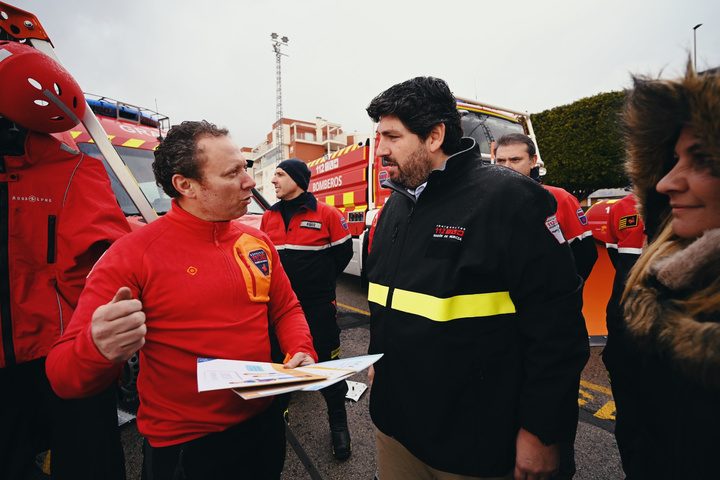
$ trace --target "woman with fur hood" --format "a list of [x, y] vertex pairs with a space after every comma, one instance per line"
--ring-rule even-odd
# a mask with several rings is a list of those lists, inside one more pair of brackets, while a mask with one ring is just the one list
[[634, 77], [634, 89], [629, 92], [624, 114], [628, 155], [626, 169], [633, 183], [648, 237], [648, 245], [632, 271], [625, 292], [625, 315], [628, 327], [642, 358], [638, 383], [644, 404], [642, 424], [627, 479], [669, 479], [720, 478], [720, 466], [717, 457], [720, 452], [720, 72], [696, 74], [689, 64], [685, 78], [669, 81]]

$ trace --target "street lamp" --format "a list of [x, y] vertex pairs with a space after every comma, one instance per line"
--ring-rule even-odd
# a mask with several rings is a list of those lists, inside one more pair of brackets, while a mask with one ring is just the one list
[[697, 25], [693, 27], [694, 41], [694, 68], [697, 73], [697, 61], [696, 42], [696, 30], [703, 24], [697, 24]]

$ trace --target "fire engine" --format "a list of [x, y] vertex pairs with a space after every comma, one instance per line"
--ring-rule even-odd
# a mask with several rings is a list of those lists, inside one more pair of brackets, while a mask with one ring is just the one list
[[[169, 127], [168, 117], [151, 110], [108, 98], [86, 93], [86, 100], [90, 108], [95, 114], [102, 128], [128, 170], [157, 215], [162, 215], [169, 211], [172, 199], [156, 184], [152, 166], [154, 158], [153, 151], [164, 137]], [[132, 228], [137, 229], [148, 221], [142, 217], [138, 208], [130, 198], [123, 185], [91, 136], [83, 125], [79, 124], [69, 131], [58, 135], [65, 143], [76, 146], [79, 150], [102, 161], [109, 175], [114, 193]], [[258, 229], [262, 215], [269, 203], [253, 188], [253, 196], [247, 214], [238, 220]]]

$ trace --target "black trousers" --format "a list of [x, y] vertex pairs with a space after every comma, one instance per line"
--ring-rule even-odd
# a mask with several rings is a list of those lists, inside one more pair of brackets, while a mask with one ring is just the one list
[[638, 383], [640, 379], [640, 360], [635, 346], [624, 335], [609, 335], [602, 357], [608, 373], [616, 411], [615, 436], [624, 472], [628, 475], [637, 450], [637, 444], [641, 431], [641, 419], [643, 415], [643, 400], [638, 388]]
[[279, 479], [284, 465], [286, 446], [284, 423], [276, 405], [272, 404], [267, 410], [249, 420], [221, 432], [213, 433], [181, 444], [165, 447], [152, 447], [145, 439], [144, 446], [143, 480], [246, 480], [264, 479], [271, 480]]
[[63, 400], [53, 392], [45, 372], [45, 359], [41, 358], [14, 366], [0, 369], [0, 479], [23, 479], [33, 464], [36, 453], [51, 449], [50, 467], [53, 480], [95, 480], [100, 479], [125, 480], [125, 463], [122, 445], [120, 440], [114, 386], [94, 397], [82, 399]]

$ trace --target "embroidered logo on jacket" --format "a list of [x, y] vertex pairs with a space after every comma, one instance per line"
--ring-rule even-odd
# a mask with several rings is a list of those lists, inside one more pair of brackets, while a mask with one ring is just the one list
[[577, 209], [576, 213], [579, 220], [582, 225], [587, 225], [587, 221], [588, 222], [584, 212], [581, 207], [580, 209]]
[[261, 249], [249, 251], [248, 256], [249, 258], [258, 269], [267, 277], [269, 274], [269, 264], [267, 255], [265, 251]]
[[52, 203], [52, 198], [41, 197], [33, 195], [21, 196], [17, 195], [17, 196], [13, 195], [11, 199], [13, 201], [27, 202], [34, 203], [39, 202]]
[[460, 242], [462, 241], [465, 233], [465, 227], [456, 226], [436, 225], [434, 235], [433, 233], [433, 238], [438, 239], [447, 239], [454, 240]]
[[321, 230], [322, 228], [322, 224], [321, 222], [305, 220], [300, 222], [300, 228], [305, 228], [317, 230]]
[[619, 229], [621, 230], [629, 228], [637, 227], [639, 223], [638, 220], [638, 214], [635, 214], [626, 216], [620, 218], [619, 223]]
[[557, 219], [555, 215], [546, 218], [545, 224], [548, 229], [553, 235], [560, 244], [565, 243], [565, 239], [561, 228]]
[[347, 231], [349, 229], [346, 221], [344, 217], [341, 217], [341, 224], [344, 230]]

